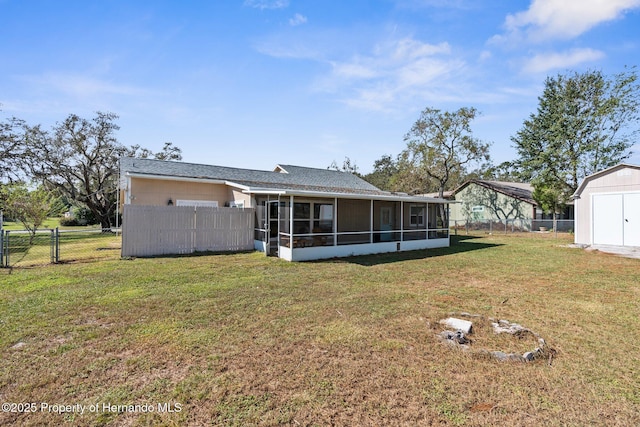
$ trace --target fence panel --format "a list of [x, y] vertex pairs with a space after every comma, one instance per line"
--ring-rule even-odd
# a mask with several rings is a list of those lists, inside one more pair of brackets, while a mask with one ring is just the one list
[[253, 209], [161, 206], [136, 206], [126, 205], [124, 209], [123, 224], [122, 256], [148, 256], [191, 253], [197, 251], [226, 251], [249, 250], [253, 248]]
[[57, 262], [66, 262], [92, 260], [119, 259], [121, 246], [121, 236], [117, 231], [97, 229], [92, 229], [88, 230], [61, 230], [57, 231], [57, 237], [52, 252], [53, 259]]
[[46, 230], [38, 230], [34, 233], [24, 230], [4, 230], [2, 239], [3, 249], [2, 248], [3, 267], [24, 267], [48, 264], [52, 262], [52, 249], [55, 230], [44, 229]]
[[223, 209], [201, 209], [196, 209], [196, 240], [195, 251], [236, 251], [253, 249], [253, 224], [254, 216], [252, 210], [240, 210], [235, 208]]

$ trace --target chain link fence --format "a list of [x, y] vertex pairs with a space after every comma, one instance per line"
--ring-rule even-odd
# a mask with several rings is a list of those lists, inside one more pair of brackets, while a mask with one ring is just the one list
[[57, 228], [49, 230], [38, 230], [34, 233], [24, 230], [0, 230], [0, 267], [30, 267], [61, 262], [69, 262], [89, 260], [119, 259], [121, 252], [121, 234], [114, 230], [61, 230]]
[[473, 232], [504, 233], [502, 234], [528, 232], [558, 232], [573, 233], [574, 229], [574, 220], [555, 220], [550, 219], [538, 220], [533, 220], [513, 219], [511, 220], [450, 220], [450, 226], [453, 234], [466, 234]]

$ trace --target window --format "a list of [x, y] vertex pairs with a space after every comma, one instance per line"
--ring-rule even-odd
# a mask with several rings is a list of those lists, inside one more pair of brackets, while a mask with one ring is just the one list
[[331, 233], [333, 230], [333, 204], [321, 203], [314, 203], [314, 222], [313, 229], [314, 233], [320, 232], [325, 233]]
[[315, 202], [294, 202], [293, 211], [294, 234], [329, 233], [333, 233], [334, 215], [334, 207], [333, 203], [326, 201], [319, 201]]
[[305, 203], [295, 202], [293, 210], [294, 220], [294, 234], [307, 234], [311, 232], [310, 221], [311, 203]]
[[412, 205], [410, 208], [410, 226], [415, 228], [425, 226], [425, 207], [423, 206]]

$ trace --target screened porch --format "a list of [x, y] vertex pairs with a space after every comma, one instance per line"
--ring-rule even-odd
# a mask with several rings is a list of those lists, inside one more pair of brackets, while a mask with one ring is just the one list
[[306, 260], [364, 254], [449, 246], [449, 231], [443, 219], [448, 209], [447, 201], [428, 201], [423, 198], [406, 197], [407, 200], [395, 200], [309, 197], [293, 195], [287, 196], [256, 196], [255, 240], [257, 249], [290, 260]]

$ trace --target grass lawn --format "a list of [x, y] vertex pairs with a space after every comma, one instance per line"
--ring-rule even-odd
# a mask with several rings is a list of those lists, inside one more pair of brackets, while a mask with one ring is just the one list
[[[117, 259], [0, 271], [0, 402], [34, 403], [35, 412], [25, 413], [25, 406], [15, 405], [0, 413], [0, 425], [470, 425], [640, 425], [640, 370], [637, 363], [640, 322], [640, 261], [563, 247], [572, 240], [545, 234], [458, 236], [451, 248], [308, 263], [289, 263], [257, 253], [125, 260]], [[452, 312], [465, 312], [514, 321], [540, 334], [555, 352], [553, 359], [542, 358], [530, 363], [503, 362], [446, 346], [434, 337], [441, 329], [437, 322]], [[520, 349], [520, 342], [488, 337], [478, 341], [494, 350]], [[53, 413], [63, 408], [55, 405], [85, 405], [85, 413]]]

